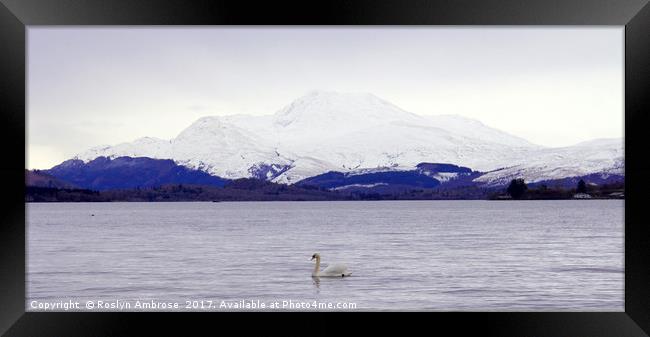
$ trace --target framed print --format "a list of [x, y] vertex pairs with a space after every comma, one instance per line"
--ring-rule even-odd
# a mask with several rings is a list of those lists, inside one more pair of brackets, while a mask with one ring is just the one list
[[280, 329], [353, 333], [343, 325], [351, 320], [386, 331], [396, 329], [391, 320], [484, 335], [513, 336], [646, 336], [650, 330], [648, 229], [644, 215], [648, 169], [644, 128], [648, 123], [650, 7], [646, 1], [406, 1], [376, 1], [244, 4], [231, 1], [3, 1], [0, 8], [1, 74], [6, 211], [2, 215], [0, 330], [10, 336], [158, 334], [171, 331], [182, 318], [208, 328], [231, 326], [252, 333]]

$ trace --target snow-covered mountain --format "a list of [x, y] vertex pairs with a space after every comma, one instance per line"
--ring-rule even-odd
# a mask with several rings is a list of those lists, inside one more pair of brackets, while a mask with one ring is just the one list
[[536, 151], [530, 156], [512, 162], [508, 167], [488, 172], [474, 180], [476, 182], [491, 186], [503, 185], [509, 183], [511, 179], [523, 177], [528, 184], [548, 180], [554, 180], [569, 177], [579, 177], [596, 173], [601, 174], [604, 180], [609, 175], [624, 175], [624, 156], [622, 139], [598, 139], [593, 141], [583, 142], [570, 147], [552, 148], [546, 148]]
[[237, 115], [204, 117], [198, 120], [170, 141], [145, 137], [130, 143], [92, 148], [76, 157], [86, 162], [102, 155], [111, 158], [123, 156], [173, 159], [176, 163], [226, 178], [256, 177], [289, 184], [330, 171], [349, 172], [366, 169], [380, 170], [410, 170], [420, 163], [450, 163], [489, 173], [476, 180], [483, 184], [498, 184], [515, 175], [527, 179], [540, 179], [578, 174], [623, 170], [622, 140], [591, 142], [565, 148], [545, 148], [487, 126], [478, 121], [454, 115], [423, 116], [408, 112], [371, 94], [358, 94], [315, 91], [297, 99], [272, 115], [260, 116]]

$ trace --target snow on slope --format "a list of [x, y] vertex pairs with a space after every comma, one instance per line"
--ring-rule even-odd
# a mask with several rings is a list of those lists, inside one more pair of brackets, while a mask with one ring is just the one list
[[525, 146], [532, 147], [539, 147], [522, 138], [514, 136], [499, 130], [487, 126], [477, 120], [472, 119], [457, 115], [446, 114], [448, 115], [439, 115], [427, 116], [431, 123], [437, 127], [458, 134], [464, 134], [471, 130], [473, 137], [490, 142], [515, 147]]
[[[505, 167], [510, 169], [490, 172], [481, 183], [500, 181], [511, 175], [520, 174], [536, 177], [537, 169], [557, 170], [553, 173], [544, 171], [543, 175], [561, 175], [611, 167], [619, 154], [622, 162], [622, 153], [614, 152], [602, 153], [598, 150], [602, 144], [587, 143], [564, 149], [549, 149], [532, 144], [525, 140], [486, 126], [475, 120], [453, 115], [421, 116], [406, 111], [371, 94], [314, 91], [296, 100], [272, 115], [262, 116], [235, 115], [201, 118], [170, 141], [147, 138], [110, 147], [96, 147], [77, 156], [85, 162], [99, 156], [144, 156], [163, 159], [172, 159], [180, 164], [226, 178], [234, 178], [260, 176], [258, 171], [263, 169], [262, 175], [275, 182], [294, 183], [304, 178], [330, 171], [351, 172], [362, 169], [411, 169], [420, 163], [451, 163], [486, 172]], [[583, 164], [574, 153], [592, 153], [596, 156]]]
[[129, 143], [123, 143], [112, 146], [106, 145], [94, 147], [74, 157], [87, 162], [100, 156], [104, 156], [114, 158], [122, 156], [137, 157], [148, 157], [162, 159], [171, 159], [171, 154], [170, 141], [151, 137], [144, 137]]
[[218, 117], [205, 117], [198, 120], [178, 135], [171, 143], [171, 150], [172, 158], [178, 163], [195, 169], [199, 169], [226, 178], [234, 178], [249, 177], [253, 175], [249, 170], [252, 166], [261, 164], [270, 165], [291, 165], [291, 159], [281, 156], [273, 147], [267, 146], [265, 141], [257, 135], [246, 130], [223, 121]]
[[541, 149], [530, 156], [513, 161], [513, 166], [486, 173], [473, 181], [491, 186], [508, 184], [512, 178], [524, 178], [527, 183], [532, 183], [541, 181], [588, 175], [588, 174], [596, 173], [624, 175], [623, 139], [600, 139], [577, 144], [569, 147]]
[[[493, 162], [497, 159], [505, 160], [540, 147], [521, 139], [488, 127], [476, 121], [456, 116], [420, 116], [406, 111], [371, 94], [355, 94], [328, 92], [312, 92], [288, 105], [274, 115], [272, 131], [271, 141], [281, 153], [291, 153], [300, 156], [306, 154], [328, 163], [336, 170], [345, 172], [366, 168], [380, 168], [384, 167], [408, 169], [424, 161], [453, 163], [478, 169], [494, 169]], [[323, 172], [310, 171], [305, 177]]]

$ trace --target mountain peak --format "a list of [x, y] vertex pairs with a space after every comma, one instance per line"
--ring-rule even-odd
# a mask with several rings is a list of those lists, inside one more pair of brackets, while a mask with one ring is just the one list
[[399, 120], [419, 118], [418, 116], [402, 109], [370, 93], [344, 93], [332, 91], [314, 90], [297, 99], [274, 114], [274, 123], [281, 127], [287, 127], [291, 125], [300, 126], [304, 124], [320, 125], [326, 123], [338, 122], [367, 124], [376, 121]]

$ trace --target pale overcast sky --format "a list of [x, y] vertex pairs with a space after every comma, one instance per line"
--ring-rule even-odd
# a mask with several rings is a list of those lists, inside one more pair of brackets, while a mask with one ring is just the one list
[[514, 27], [286, 27], [282, 28], [262, 27], [236, 28], [208, 27], [193, 28], [28, 27], [27, 168], [49, 168], [93, 146], [126, 142], [145, 136], [171, 139], [198, 118], [206, 115], [251, 114], [272, 114], [296, 98], [316, 89], [344, 92], [370, 92], [406, 110], [419, 114], [457, 114], [477, 119], [488, 125], [546, 146], [566, 146], [590, 139], [623, 137], [624, 27]]

